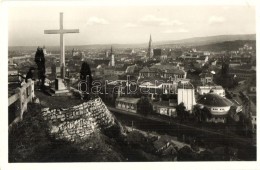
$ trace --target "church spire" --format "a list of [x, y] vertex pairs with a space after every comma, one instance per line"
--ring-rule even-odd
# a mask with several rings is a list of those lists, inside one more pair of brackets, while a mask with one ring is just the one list
[[152, 56], [152, 46], [151, 48], [152, 42], [152, 38], [150, 33], [150, 37], [148, 47], [148, 51], [147, 55], [150, 59]]

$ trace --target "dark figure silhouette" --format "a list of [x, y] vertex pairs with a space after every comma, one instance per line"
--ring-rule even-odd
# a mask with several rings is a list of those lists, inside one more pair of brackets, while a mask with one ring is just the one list
[[40, 84], [41, 89], [44, 89], [45, 75], [45, 60], [44, 56], [43, 49], [38, 47], [35, 55], [35, 61], [37, 65], [38, 69], [38, 77]]

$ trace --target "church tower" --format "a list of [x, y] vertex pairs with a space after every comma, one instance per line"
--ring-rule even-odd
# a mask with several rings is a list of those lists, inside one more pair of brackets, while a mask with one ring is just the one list
[[151, 45], [152, 45], [152, 38], [150, 33], [150, 37], [148, 47], [147, 57], [152, 58], [153, 57], [153, 53]]
[[111, 45], [111, 51], [110, 55], [111, 57], [110, 62], [110, 66], [114, 67], [115, 65], [115, 59], [112, 47]]

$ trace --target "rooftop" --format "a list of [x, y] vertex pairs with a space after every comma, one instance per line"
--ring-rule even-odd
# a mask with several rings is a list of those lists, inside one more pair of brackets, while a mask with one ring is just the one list
[[181, 89], [194, 89], [194, 86], [188, 81], [180, 81], [178, 84], [178, 88]]
[[121, 98], [117, 98], [116, 101], [117, 101], [128, 103], [135, 104], [141, 99], [139, 98], [133, 98], [123, 97], [119, 97]]
[[208, 93], [204, 95], [197, 101], [197, 103], [208, 106], [223, 107], [230, 106], [234, 105], [229, 99], [222, 97], [214, 93]]
[[175, 74], [179, 74], [184, 75], [185, 73], [185, 71], [183, 70], [178, 69], [174, 68], [170, 69], [165, 69], [165, 73]]
[[224, 90], [222, 86], [197, 86], [198, 89], [211, 89], [220, 90]]

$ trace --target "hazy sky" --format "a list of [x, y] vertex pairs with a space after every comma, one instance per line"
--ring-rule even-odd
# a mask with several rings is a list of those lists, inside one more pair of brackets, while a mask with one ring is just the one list
[[59, 35], [54, 35], [44, 34], [45, 29], [59, 29], [59, 12], [64, 12], [64, 29], [80, 29], [80, 34], [65, 34], [65, 45], [107, 44], [116, 43], [147, 43], [151, 32], [153, 41], [173, 40], [193, 37], [204, 36], [232, 34], [256, 34], [255, 21], [255, 9], [251, 6], [127, 6], [93, 6], [91, 7], [45, 7], [29, 8], [15, 7], [9, 8], [9, 45], [27, 45], [42, 46], [59, 45]]

